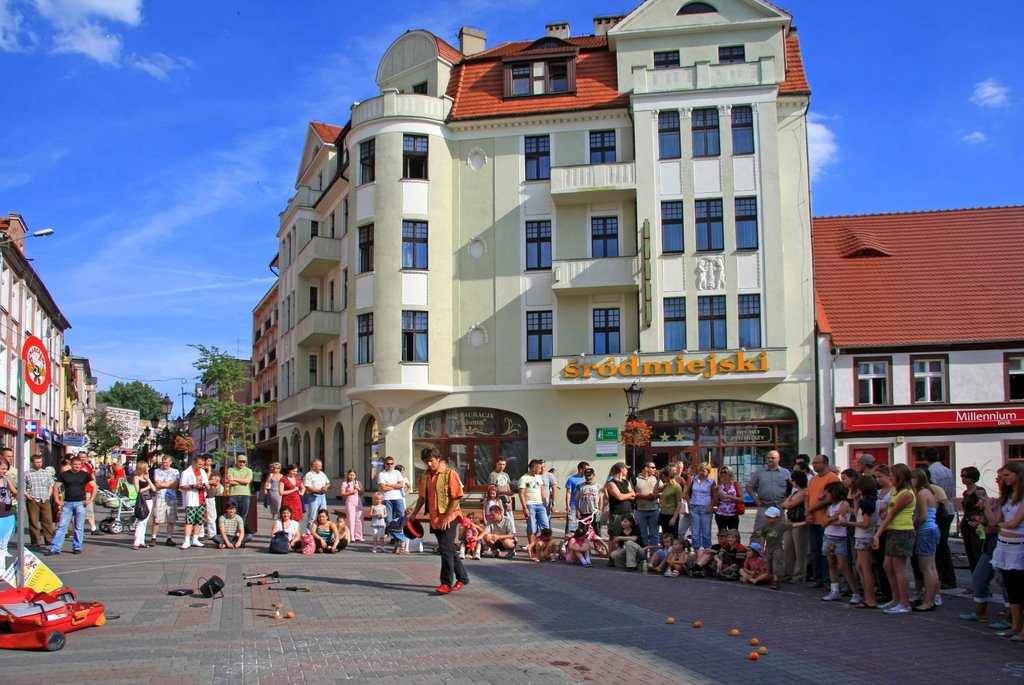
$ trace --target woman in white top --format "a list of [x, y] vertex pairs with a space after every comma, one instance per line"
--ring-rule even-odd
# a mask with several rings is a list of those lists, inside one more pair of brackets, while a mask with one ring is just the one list
[[999, 531], [997, 545], [992, 558], [992, 566], [1001, 570], [1004, 586], [1010, 607], [1011, 619], [1011, 629], [996, 634], [1018, 642], [1024, 642], [1024, 463], [1012, 462], [1004, 465], [999, 471], [1005, 492], [998, 504]]
[[713, 509], [718, 503], [718, 491], [714, 479], [710, 478], [711, 464], [707, 463], [697, 465], [697, 473], [687, 483], [684, 496], [689, 504], [694, 549], [709, 549], [711, 545], [711, 526]]
[[280, 519], [275, 521], [272, 529], [271, 536], [280, 531], [285, 532], [288, 537], [290, 547], [297, 549], [301, 548], [301, 537], [299, 534], [299, 525], [297, 521], [292, 519], [292, 511], [290, 506], [285, 505], [280, 508]]
[[863, 586], [864, 593], [860, 602], [853, 604], [854, 608], [878, 608], [875, 596], [875, 579], [873, 565], [874, 551], [872, 547], [874, 536], [880, 522], [879, 513], [880, 508], [877, 498], [878, 487], [874, 478], [870, 476], [861, 476], [853, 483], [856, 494], [857, 508], [855, 514], [856, 519], [844, 521], [841, 525], [854, 528], [854, 542], [857, 570]]

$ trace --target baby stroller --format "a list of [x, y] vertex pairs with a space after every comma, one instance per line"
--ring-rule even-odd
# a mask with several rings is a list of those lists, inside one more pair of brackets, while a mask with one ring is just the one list
[[124, 480], [118, 486], [116, 492], [100, 489], [96, 499], [98, 503], [107, 508], [109, 512], [106, 518], [98, 522], [99, 530], [109, 534], [118, 534], [127, 529], [134, 532], [137, 522], [134, 512], [135, 501], [137, 496], [136, 489]]

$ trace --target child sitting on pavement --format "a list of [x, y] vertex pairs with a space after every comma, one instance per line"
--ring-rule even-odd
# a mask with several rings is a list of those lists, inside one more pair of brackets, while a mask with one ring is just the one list
[[463, 559], [468, 558], [474, 558], [479, 560], [481, 557], [481, 547], [479, 543], [479, 538], [483, 531], [483, 526], [477, 521], [479, 514], [470, 514], [460, 520], [460, 529], [458, 533], [459, 543], [459, 558]]
[[670, 534], [666, 533], [661, 535], [661, 544], [656, 546], [645, 547], [643, 551], [647, 554], [650, 572], [655, 572], [662, 573], [668, 570], [666, 559], [672, 548], [674, 537]]
[[489, 520], [484, 529], [482, 539], [493, 557], [497, 557], [502, 550], [506, 551], [506, 558], [511, 559], [515, 557], [517, 543], [514, 519], [504, 515], [504, 508], [493, 504], [488, 510]]
[[218, 519], [218, 534], [212, 536], [212, 540], [217, 544], [220, 549], [239, 549], [252, 540], [252, 535], [245, 532], [243, 520], [236, 515], [237, 511], [237, 505], [230, 501], [226, 507], [225, 514]]
[[759, 543], [753, 542], [748, 547], [748, 553], [739, 574], [740, 582], [747, 583], [754, 585], [769, 582], [770, 578], [765, 559], [761, 554], [762, 548]]
[[558, 555], [557, 544], [552, 536], [552, 532], [550, 528], [543, 528], [540, 533], [528, 547], [528, 552], [532, 562], [549, 561], [556, 561]]
[[675, 539], [669, 552], [666, 557], [665, 564], [667, 568], [663, 574], [667, 577], [678, 577], [681, 572], [685, 572], [690, 555], [684, 546], [684, 541], [679, 539]]
[[592, 567], [590, 556], [592, 549], [590, 541], [586, 538], [586, 531], [583, 527], [579, 527], [568, 541], [566, 549], [565, 558], [566, 563], [571, 564], [579, 564], [586, 567]]

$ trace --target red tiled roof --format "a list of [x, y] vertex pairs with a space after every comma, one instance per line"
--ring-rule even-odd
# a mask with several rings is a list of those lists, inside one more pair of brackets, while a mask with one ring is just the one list
[[439, 37], [435, 35], [434, 36], [439, 55], [443, 59], [453, 64], [460, 62], [465, 56], [457, 49]]
[[342, 130], [342, 127], [317, 121], [311, 121], [310, 124], [324, 142], [332, 144], [336, 141]]
[[447, 93], [454, 100], [450, 120], [460, 120], [561, 111], [572, 111], [628, 107], [629, 93], [618, 93], [615, 55], [607, 49], [606, 37], [582, 36], [568, 40], [580, 50], [576, 67], [576, 93], [554, 96], [504, 97], [504, 65], [502, 58], [529, 53], [528, 49], [535, 41], [508, 43], [469, 57], [454, 68]]
[[[813, 220], [816, 291], [827, 319], [818, 323], [831, 328], [834, 344], [843, 347], [858, 347], [1013, 340], [1024, 337], [1024, 206], [1016, 206], [890, 214], [820, 217]], [[867, 250], [850, 250], [857, 245], [870, 246]]]
[[785, 44], [786, 60], [786, 73], [784, 82], [780, 86], [780, 94], [789, 95], [809, 95], [811, 91], [804, 68], [799, 40], [795, 29], [787, 35]]

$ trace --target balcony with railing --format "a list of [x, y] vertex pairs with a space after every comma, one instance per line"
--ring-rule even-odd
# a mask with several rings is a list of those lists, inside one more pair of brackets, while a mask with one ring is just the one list
[[638, 291], [640, 281], [640, 261], [637, 255], [631, 256], [588, 259], [552, 260], [553, 280], [552, 290], [556, 296], [571, 296], [609, 294]]
[[451, 99], [444, 97], [440, 98], [422, 94], [411, 94], [401, 93], [396, 90], [388, 90], [381, 95], [354, 105], [352, 109], [351, 124], [353, 128], [374, 119], [390, 117], [417, 118], [443, 122], [447, 117], [452, 105]]
[[331, 238], [320, 236], [314, 236], [303, 246], [296, 259], [296, 267], [300, 276], [307, 277], [320, 277], [339, 265], [342, 257], [342, 240], [337, 238]]
[[277, 405], [278, 421], [301, 422], [340, 409], [345, 401], [345, 394], [342, 386], [323, 386], [317, 385], [300, 390], [288, 397], [278, 401]]
[[340, 335], [342, 323], [342, 316], [341, 312], [317, 311], [312, 311], [301, 319], [296, 326], [296, 341], [298, 345], [308, 346], [321, 345]]
[[554, 201], [560, 204], [579, 204], [600, 201], [621, 200], [636, 196], [636, 162], [618, 162], [614, 163], [557, 167], [551, 168], [551, 194]]
[[664, 69], [652, 69], [642, 65], [633, 66], [633, 90], [635, 94], [640, 94], [672, 91], [747, 86], [772, 86], [778, 84], [774, 58], [766, 55], [757, 61], [720, 64], [712, 64], [708, 62], [698, 62], [692, 66]]

